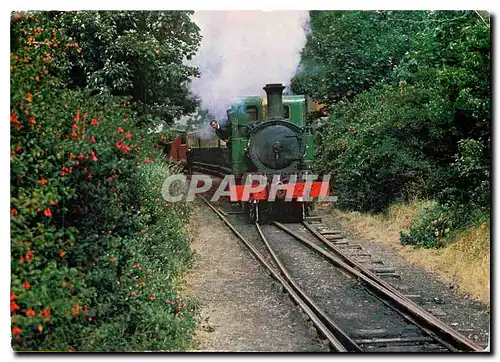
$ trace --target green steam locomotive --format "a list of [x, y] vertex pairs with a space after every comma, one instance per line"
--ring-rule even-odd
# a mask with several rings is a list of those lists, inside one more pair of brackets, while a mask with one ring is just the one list
[[[187, 137], [187, 143], [192, 155], [195, 167], [201, 170], [215, 169], [220, 173], [233, 174], [239, 187], [244, 184], [246, 174], [260, 174], [266, 177], [271, 188], [273, 182], [277, 182], [281, 185], [291, 183], [298, 190], [303, 190], [303, 177], [310, 172], [314, 158], [314, 138], [307, 121], [307, 112], [318, 106], [307, 101], [304, 95], [283, 95], [284, 87], [280, 84], [267, 84], [264, 88], [268, 99], [257, 96], [245, 97], [233, 103], [227, 111], [227, 123], [213, 126], [217, 129], [207, 137], [206, 130], [190, 133]], [[283, 217], [301, 220], [308, 212], [308, 203], [294, 190], [293, 199], [286, 202], [281, 196], [270, 202], [263, 197], [250, 200], [246, 205], [251, 219], [255, 220], [264, 219], [269, 220]], [[313, 189], [317, 190], [322, 186], [320, 182], [314, 182]]]

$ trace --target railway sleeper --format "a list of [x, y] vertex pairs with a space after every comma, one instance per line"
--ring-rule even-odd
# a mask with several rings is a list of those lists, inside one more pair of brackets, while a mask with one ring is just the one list
[[359, 252], [353, 251], [355, 252], [347, 253], [347, 252], [345, 253], [349, 256], [358, 257], [371, 256], [371, 254], [367, 252], [361, 251], [363, 252]]
[[426, 336], [407, 336], [409, 337], [404, 337], [382, 338], [369, 338], [355, 339], [354, 341], [359, 344], [381, 344], [385, 345], [394, 344], [404, 344], [408, 343], [419, 344], [433, 342], [434, 340], [433, 338]]
[[332, 243], [335, 245], [348, 245], [348, 241], [346, 240], [339, 240], [335, 242]]
[[325, 235], [325, 237], [327, 240], [335, 240], [344, 239], [345, 237], [344, 235], [340, 234], [329, 234]]
[[401, 335], [405, 335], [407, 337], [414, 337], [421, 336], [421, 331], [417, 326], [409, 324], [403, 327], [399, 327], [392, 329], [377, 328], [367, 329], [356, 329], [349, 333], [352, 338], [357, 339], [365, 339], [369, 338], [373, 339], [380, 338], [400, 338]]
[[370, 268], [371, 271], [378, 274], [385, 273], [395, 273], [395, 268], [393, 267], [383, 266], [385, 267], [378, 267]]
[[393, 273], [389, 272], [385, 273], [377, 273], [378, 276], [383, 277], [400, 278], [401, 278], [401, 275], [394, 272]]
[[407, 345], [397, 346], [389, 346], [381, 347], [375, 346], [366, 348], [364, 351], [367, 352], [393, 352], [391, 353], [398, 352], [449, 352], [442, 345], [435, 343], [430, 344]]
[[361, 245], [357, 244], [348, 244], [347, 247], [352, 249], [363, 250], [363, 247]]
[[323, 235], [325, 236], [328, 235], [337, 235], [342, 234], [344, 233], [340, 230], [334, 230], [328, 229], [318, 228], [318, 232]]
[[305, 220], [312, 223], [320, 223], [322, 222], [322, 218], [319, 216], [309, 216], [305, 217]]
[[419, 294], [405, 294], [406, 297], [409, 298], [413, 300], [417, 300], [421, 301], [422, 300], [422, 296]]

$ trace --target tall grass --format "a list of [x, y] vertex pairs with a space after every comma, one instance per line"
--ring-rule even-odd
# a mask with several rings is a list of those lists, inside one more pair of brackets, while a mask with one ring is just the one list
[[409, 204], [401, 203], [392, 205], [386, 214], [372, 214], [334, 210], [333, 215], [338, 218], [344, 228], [363, 239], [371, 240], [375, 242], [392, 248], [398, 251], [404, 259], [411, 263], [435, 272], [441, 277], [449, 282], [456, 284], [461, 292], [469, 295], [473, 298], [488, 304], [490, 303], [490, 244], [489, 221], [477, 223], [462, 231], [453, 235], [445, 246], [437, 249], [427, 249], [411, 246], [403, 246], [400, 242], [400, 232], [410, 229], [415, 218], [419, 215], [423, 207], [429, 206], [432, 202], [424, 201], [415, 201]]

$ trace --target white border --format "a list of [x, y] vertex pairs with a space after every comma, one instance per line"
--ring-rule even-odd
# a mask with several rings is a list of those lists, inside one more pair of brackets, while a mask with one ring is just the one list
[[[208, 10], [279, 10], [283, 9], [298, 10], [323, 9], [350, 10], [391, 9], [396, 10], [403, 9], [414, 10], [467, 9], [488, 10], [497, 16], [498, 2], [479, 0], [474, 1], [450, 0], [437, 2], [429, 0], [415, 1], [398, 1], [394, 0], [376, 1], [370, 0], [366, 1], [354, 0], [338, 2], [321, 0], [297, 1], [278, 1], [271, 3], [265, 0], [255, 0], [244, 3], [233, 1], [223, 1], [216, 3], [203, 0], [163, 1], [150, 1], [146, 0], [126, 3], [118, 0], [102, 1], [90, 0], [83, 2], [70, 2], [66, 0], [49, 1], [39, 0], [28, 0], [12, 3], [2, 3], [2, 28], [0, 32], [2, 39], [2, 48], [6, 53], [9, 48], [9, 36], [10, 12], [14, 10], [81, 10], [97, 9], [108, 10], [124, 9], [137, 10], [187, 9]], [[10, 161], [9, 152], [10, 146], [9, 123], [6, 119], [9, 111], [9, 60], [8, 54], [4, 54], [0, 61], [3, 88], [2, 105], [2, 113], [6, 120], [0, 123], [0, 159], [3, 176], [0, 180], [1, 184], [1, 206], [0, 229], [2, 233], [1, 243], [3, 261], [1, 265], [3, 275], [1, 289], [2, 310], [4, 314], [3, 322], [0, 328], [0, 336], [1, 348], [8, 360], [15, 359], [10, 347], [10, 316], [7, 311], [7, 302], [10, 288], [9, 284], [10, 268], [10, 238], [9, 231], [10, 209], [10, 182], [7, 176], [10, 171], [9, 167]], [[197, 354], [184, 357], [177, 355], [159, 356], [157, 357], [176, 360], [180, 358], [196, 358]], [[498, 46], [494, 46], [494, 69], [498, 70]], [[499, 168], [499, 159], [495, 146], [494, 170]], [[493, 100], [494, 108], [494, 115], [498, 115], [498, 96]], [[498, 212], [492, 221], [492, 225], [499, 225]], [[434, 359], [434, 356], [418, 355], [418, 359]], [[310, 359], [314, 356], [301, 354], [295, 357]], [[268, 358], [263, 356], [250, 356], [244, 356], [251, 359], [257, 359]], [[497, 38], [499, 25], [496, 24], [493, 42]], [[99, 360], [104, 359], [104, 355], [93, 356], [92, 360]], [[494, 79], [493, 91], [498, 91], [497, 80]], [[291, 355], [273, 355], [273, 357], [291, 358]], [[148, 356], [140, 356], [132, 356], [144, 361]], [[494, 128], [493, 141], [499, 136]], [[386, 355], [382, 357], [401, 358], [397, 355], [390, 356]], [[206, 358], [218, 358], [219, 356], [202, 356]], [[115, 355], [106, 357], [113, 357], [124, 358], [120, 356]], [[82, 358], [89, 361], [91, 356]], [[494, 202], [499, 200], [496, 194]], [[492, 255], [492, 262], [497, 260]], [[66, 355], [58, 358], [67, 359]], [[48, 358], [55, 357], [49, 354]], [[238, 357], [233, 354], [229, 357]], [[491, 142], [494, 147], [496, 142]], [[492, 309], [496, 307], [496, 302]]]

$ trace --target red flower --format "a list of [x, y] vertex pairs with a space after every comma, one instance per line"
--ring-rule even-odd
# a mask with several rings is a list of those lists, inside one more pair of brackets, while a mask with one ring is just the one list
[[90, 125], [94, 126], [98, 126], [99, 124], [99, 123], [96, 119], [92, 119], [92, 122], [91, 120]]
[[26, 310], [26, 316], [34, 316], [36, 314], [34, 310], [30, 308], [27, 312]]
[[121, 141], [119, 141], [116, 145], [118, 149], [119, 149], [124, 152], [129, 151], [130, 149], [130, 147], [125, 144]]
[[74, 159], [75, 157], [76, 156], [72, 153], [70, 153], [69, 157], [70, 159]]
[[79, 126], [76, 124], [75, 124], [71, 127], [74, 129], [78, 129]]
[[93, 135], [90, 139], [91, 144], [92, 143], [95, 143], [96, 141]]
[[19, 310], [21, 308], [14, 302], [16, 301], [11, 301], [10, 305], [10, 309], [11, 313], [15, 311], [15, 310]]
[[19, 152], [23, 149], [22, 148], [21, 146], [17, 146], [16, 149], [17, 152]]
[[11, 123], [19, 123], [17, 115], [15, 113], [11, 113], [10, 119]]
[[31, 117], [28, 121], [29, 123], [34, 125], [35, 123], [36, 125], [36, 121], [32, 118]]
[[52, 215], [50, 208], [46, 208], [45, 212], [44, 210], [44, 215], [48, 217], [51, 217]]
[[65, 256], [65, 251], [61, 249], [60, 251], [59, 249], [59, 255], [61, 258]]
[[78, 159], [82, 160], [80, 159], [84, 159], [82, 158], [84, 157], [82, 153], [79, 153], [78, 158]]
[[137, 295], [136, 292], [131, 292], [130, 295], [135, 297]]
[[18, 299], [18, 298], [15, 294], [11, 292], [10, 300], [12, 301]]
[[117, 130], [118, 133], [120, 134], [124, 132], [123, 128], [121, 127], [120, 126]]
[[43, 178], [40, 180], [38, 180], [38, 183], [41, 184], [47, 184], [48, 180], [47, 180]]
[[16, 209], [11, 209], [11, 215], [13, 216], [17, 214], [18, 213]]
[[27, 289], [30, 289], [31, 286], [29, 282], [26, 281], [22, 283], [22, 285], [25, 289], [29, 290]]
[[93, 176], [90, 172], [88, 175], [88, 179], [92, 179], [93, 177]]
[[72, 313], [75, 314], [79, 313], [79, 312], [81, 308], [81, 306], [77, 305], [72, 308]]
[[72, 137], [76, 138], [78, 135], [77, 133], [73, 131], [71, 134]]
[[42, 332], [43, 331], [43, 327], [41, 324], [37, 326], [39, 327], [37, 328], [39, 332]]
[[31, 250], [28, 250], [26, 253], [26, 261], [31, 262], [33, 258], [32, 256], [35, 252]]
[[131, 138], [132, 137], [132, 133], [130, 132], [126, 132], [126, 138]]
[[94, 155], [93, 154], [92, 161], [97, 162], [98, 160], [98, 158]]
[[145, 163], [151, 163], [151, 162], [150, 158], [146, 158], [145, 161]]
[[114, 256], [110, 258], [110, 262], [114, 263], [116, 260], [116, 259]]
[[50, 308], [46, 308], [48, 309], [40, 310], [39, 314], [43, 317], [44, 317], [45, 320], [49, 320], [50, 316]]
[[20, 335], [22, 330], [20, 327], [16, 326], [15, 325], [12, 329], [12, 334], [15, 335]]
[[28, 92], [26, 96], [26, 99], [28, 103], [32, 103], [32, 94]]
[[74, 352], [74, 348], [73, 350], [72, 346], [69, 346], [69, 352]]

